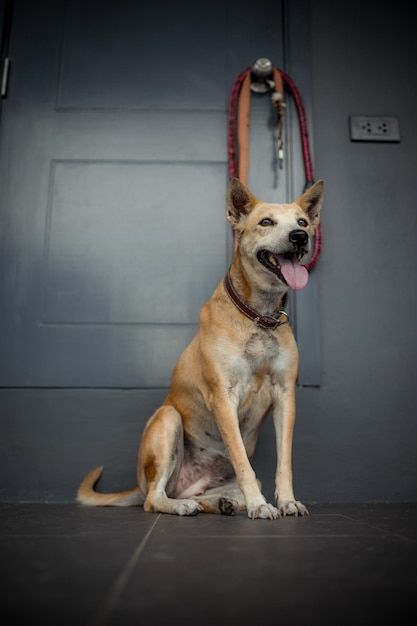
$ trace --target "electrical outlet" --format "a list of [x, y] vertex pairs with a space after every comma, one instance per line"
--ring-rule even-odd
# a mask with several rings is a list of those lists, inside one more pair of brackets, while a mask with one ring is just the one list
[[369, 141], [392, 142], [400, 142], [400, 137], [398, 118], [393, 117], [381, 117], [359, 116], [350, 116], [350, 137], [352, 141]]

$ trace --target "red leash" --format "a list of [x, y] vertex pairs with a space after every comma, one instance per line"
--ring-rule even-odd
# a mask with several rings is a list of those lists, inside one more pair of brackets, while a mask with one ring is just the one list
[[[245, 185], [245, 171], [241, 172], [239, 170], [236, 140], [241, 141], [237, 130], [239, 105], [242, 94], [242, 85], [247, 83], [253, 69], [249, 67], [239, 74], [234, 83], [229, 100], [228, 121], [228, 142], [229, 174], [231, 178], [236, 177], [240, 178]], [[272, 67], [272, 74], [277, 78], [281, 78], [283, 83], [290, 91], [295, 103], [299, 121], [306, 181], [304, 191], [314, 183], [314, 177], [310, 149], [306, 114], [300, 93], [292, 79], [284, 71]], [[309, 271], [315, 266], [319, 259], [321, 253], [322, 241], [321, 225], [319, 223], [315, 232], [313, 253], [305, 266]], [[280, 128], [283, 109], [278, 103], [278, 124]], [[282, 99], [278, 96], [273, 102], [274, 106]], [[279, 87], [273, 91], [280, 94]], [[244, 170], [247, 169], [247, 163], [244, 163]], [[279, 144], [281, 148], [281, 139], [279, 135]], [[248, 97], [247, 93], [243, 94]]]

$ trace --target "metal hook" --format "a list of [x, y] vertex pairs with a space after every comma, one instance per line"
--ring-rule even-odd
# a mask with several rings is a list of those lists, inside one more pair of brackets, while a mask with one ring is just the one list
[[272, 62], [266, 58], [260, 58], [256, 60], [251, 69], [251, 81], [250, 88], [253, 92], [260, 93], [265, 93], [272, 90], [275, 86], [273, 79], [272, 81], [273, 71]]

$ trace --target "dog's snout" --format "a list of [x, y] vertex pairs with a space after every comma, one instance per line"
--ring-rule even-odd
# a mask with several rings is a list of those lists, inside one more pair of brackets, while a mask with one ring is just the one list
[[299, 247], [304, 246], [308, 243], [308, 235], [305, 231], [300, 229], [292, 230], [289, 234], [289, 238], [290, 242]]

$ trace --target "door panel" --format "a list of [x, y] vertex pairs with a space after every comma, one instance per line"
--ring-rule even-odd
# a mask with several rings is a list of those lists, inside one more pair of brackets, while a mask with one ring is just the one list
[[198, 3], [188, 2], [166, 3], [155, 8], [142, 5], [138, 7], [130, 0], [122, 0], [118, 2], [86, 2], [82, 0], [72, 0], [67, 6], [58, 98], [59, 108], [141, 108], [170, 110], [224, 110], [226, 79], [224, 68], [229, 56], [226, 44], [227, 28], [227, 11], [222, 2]]
[[[221, 276], [225, 266], [224, 216], [220, 211], [202, 212], [194, 217], [191, 211], [198, 211], [198, 205], [192, 206], [189, 197], [197, 199], [201, 194], [208, 206], [219, 207], [222, 203], [217, 182], [224, 174], [224, 164], [179, 162], [91, 162], [75, 161], [53, 161], [50, 200], [48, 208], [48, 230], [45, 242], [44, 290], [42, 324], [194, 324], [198, 316], [199, 303], [208, 298], [215, 286], [211, 277]], [[211, 241], [216, 241], [217, 254], [212, 254]], [[139, 206], [146, 206], [147, 211], [138, 212]]]
[[[175, 361], [197, 329], [199, 309], [226, 271], [231, 258], [232, 235], [225, 217], [225, 195], [228, 181], [227, 122], [228, 100], [235, 76], [263, 55], [282, 68], [285, 45], [283, 2], [197, 3], [185, 0], [156, 6], [125, 0], [119, 2], [68, 0], [21, 0], [15, 3], [9, 54], [12, 63], [7, 98], [3, 101], [0, 134], [1, 235], [0, 386], [91, 387], [167, 387]], [[273, 172], [274, 153], [269, 101], [255, 98], [251, 123], [251, 155], [250, 186], [265, 199], [285, 200], [297, 174], [293, 153], [289, 171]]]

